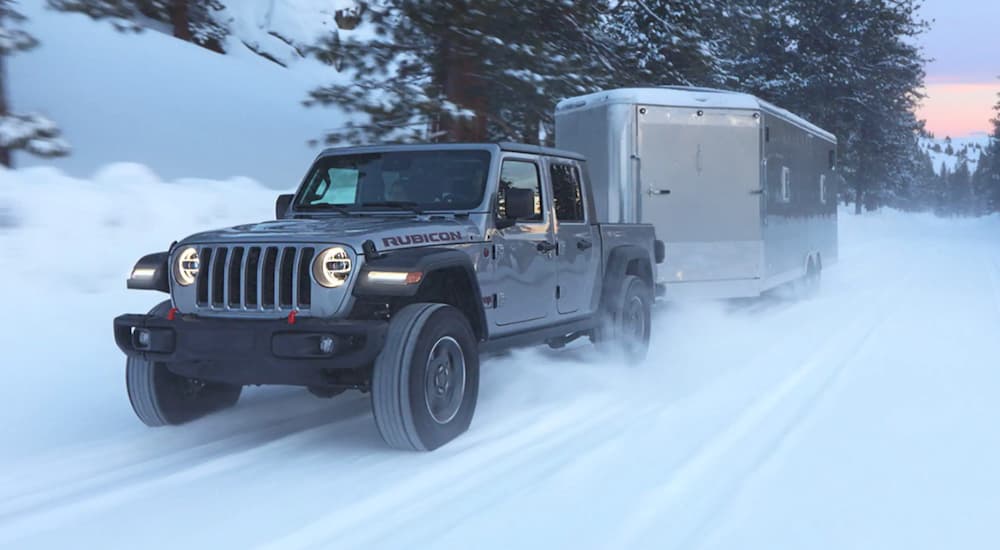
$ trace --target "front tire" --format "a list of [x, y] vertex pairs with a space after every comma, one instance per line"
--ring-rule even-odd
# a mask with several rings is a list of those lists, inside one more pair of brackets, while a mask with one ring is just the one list
[[[154, 362], [139, 358], [128, 358], [126, 364], [126, 387], [133, 411], [144, 424], [151, 427], [182, 424], [209, 414], [235, 405], [241, 394], [242, 386], [190, 379], [171, 372], [163, 362]], [[170, 307], [170, 301], [165, 301], [150, 311], [150, 315], [165, 316]]]
[[479, 361], [477, 340], [466, 317], [454, 307], [442, 304], [419, 303], [405, 306], [392, 317], [384, 347], [375, 362], [372, 380], [372, 406], [377, 427], [384, 441], [391, 447], [403, 450], [430, 451], [450, 441], [466, 431], [471, 423], [477, 401], [479, 381]]

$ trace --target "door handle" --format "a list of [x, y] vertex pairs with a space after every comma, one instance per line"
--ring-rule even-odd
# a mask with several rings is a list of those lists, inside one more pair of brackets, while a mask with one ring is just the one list
[[552, 251], [556, 249], [557, 245], [548, 241], [539, 241], [536, 246], [537, 251], [541, 253], [547, 253]]
[[668, 195], [672, 192], [671, 191], [670, 189], [658, 189], [650, 187], [648, 191], [648, 194], [652, 196], [653, 195]]
[[593, 243], [590, 241], [585, 239], [581, 239], [577, 241], [576, 247], [581, 251], [585, 251], [593, 247]]
[[752, 195], [762, 195], [764, 192], [764, 188], [759, 188], [761, 189], [754, 189], [748, 192]]

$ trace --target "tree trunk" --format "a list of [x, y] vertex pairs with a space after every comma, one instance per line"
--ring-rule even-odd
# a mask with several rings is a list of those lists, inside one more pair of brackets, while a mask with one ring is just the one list
[[194, 38], [190, 28], [189, 11], [188, 0], [172, 0], [169, 9], [170, 18], [173, 29], [173, 35], [177, 38], [190, 42], [194, 42]]
[[473, 118], [451, 116], [446, 113], [442, 113], [435, 132], [443, 135], [445, 141], [460, 142], [486, 141], [487, 135], [487, 114], [488, 104], [485, 87], [477, 72], [478, 66], [477, 60], [469, 53], [469, 49], [461, 47], [461, 37], [452, 37], [442, 43], [442, 56], [443, 62], [439, 76], [441, 80], [441, 88], [446, 99], [461, 109], [473, 111]]
[[859, 181], [855, 188], [856, 193], [855, 200], [855, 214], [861, 214], [864, 195], [861, 183]]
[[[5, 56], [0, 55], [0, 121], [9, 114], [8, 106], [6, 96], [6, 87]], [[13, 167], [12, 151], [6, 147], [0, 146], [0, 165], [9, 168]], [[0, 24], [2, 24], [2, 19], [0, 19]]]

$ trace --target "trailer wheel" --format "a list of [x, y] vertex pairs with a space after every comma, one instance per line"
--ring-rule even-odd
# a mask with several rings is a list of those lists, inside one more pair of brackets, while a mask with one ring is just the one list
[[452, 440], [467, 430], [472, 420], [478, 396], [479, 374], [478, 344], [468, 320], [458, 309], [445, 304], [419, 303], [406, 306], [392, 316], [384, 347], [375, 362], [372, 379], [372, 406], [377, 427], [384, 441], [393, 448], [404, 450], [431, 451]]
[[[139, 358], [128, 358], [126, 362], [126, 386], [132, 409], [141, 421], [151, 427], [181, 424], [235, 405], [241, 394], [242, 386], [196, 380], [184, 377], [171, 372], [163, 362], [154, 362]], [[165, 316], [171, 305], [168, 300], [151, 309], [150, 315]]]
[[806, 274], [797, 283], [799, 297], [803, 299], [808, 299], [814, 297], [819, 293], [821, 286], [821, 264], [818, 256], [811, 257], [807, 264]]
[[614, 296], [610, 298], [611, 303], [607, 304], [602, 322], [594, 332], [592, 339], [599, 348], [610, 353], [621, 356], [630, 363], [639, 362], [645, 359], [648, 351], [651, 329], [651, 310], [653, 298], [651, 289], [642, 279], [633, 275], [627, 275], [622, 279], [619, 290]]

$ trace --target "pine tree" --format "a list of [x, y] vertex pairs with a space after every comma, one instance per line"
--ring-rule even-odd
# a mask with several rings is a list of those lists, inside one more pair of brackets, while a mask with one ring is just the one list
[[916, 16], [917, 0], [886, 2], [879, 0], [747, 0], [754, 16], [748, 23], [736, 22], [750, 35], [743, 39], [729, 41], [737, 46], [729, 51], [736, 86], [793, 111], [834, 133], [839, 139], [839, 166], [853, 196], [857, 212], [863, 207], [873, 208], [892, 202], [895, 191], [889, 183], [899, 171], [915, 164], [913, 138], [919, 128], [913, 112], [923, 80], [923, 57], [915, 40], [928, 26]]
[[119, 30], [138, 31], [142, 29], [140, 20], [144, 17], [170, 25], [174, 36], [180, 39], [197, 44], [213, 51], [224, 53], [224, 40], [229, 33], [228, 20], [224, 15], [225, 6], [221, 0], [48, 0], [49, 6], [60, 11], [77, 12], [83, 13], [94, 19], [108, 19]]
[[472, 141], [503, 138], [536, 143], [542, 130], [551, 137], [554, 104], [558, 99], [610, 86], [619, 61], [613, 42], [600, 28], [603, 1], [539, 2], [528, 0], [500, 0], [488, 3], [465, 0], [388, 0], [364, 5], [362, 16], [376, 31], [372, 40], [343, 39], [335, 32], [322, 39], [312, 52], [322, 61], [342, 67], [352, 78], [350, 83], [325, 86], [312, 91], [306, 105], [337, 105], [355, 116], [350, 123], [326, 136], [327, 143], [413, 140]]
[[608, 28], [622, 48], [622, 56], [629, 58], [629, 68], [622, 73], [626, 85], [681, 85], [714, 86], [723, 84], [727, 78], [718, 53], [721, 48], [722, 36], [712, 36], [722, 7], [714, 1], [692, 2], [685, 0], [622, 0], [612, 14]]
[[976, 174], [977, 182], [977, 187], [980, 191], [985, 210], [989, 212], [1000, 212], [1000, 98], [994, 107], [995, 116], [991, 121], [993, 127], [988, 145], [984, 150], [980, 159]]
[[971, 184], [971, 174], [968, 164], [964, 159], [957, 163], [955, 170], [951, 174], [948, 180], [948, 195], [949, 209], [954, 215], [965, 216], [972, 214], [972, 206], [973, 198]]
[[44, 116], [35, 113], [19, 114], [12, 112], [8, 104], [7, 95], [8, 82], [5, 69], [6, 58], [11, 55], [34, 48], [38, 43], [36, 39], [17, 25], [26, 19], [15, 9], [13, 0], [0, 0], [0, 165], [11, 167], [13, 163], [12, 151], [23, 150], [41, 157], [56, 157], [68, 154], [70, 149], [68, 144], [60, 138], [60, 132], [56, 124]]

